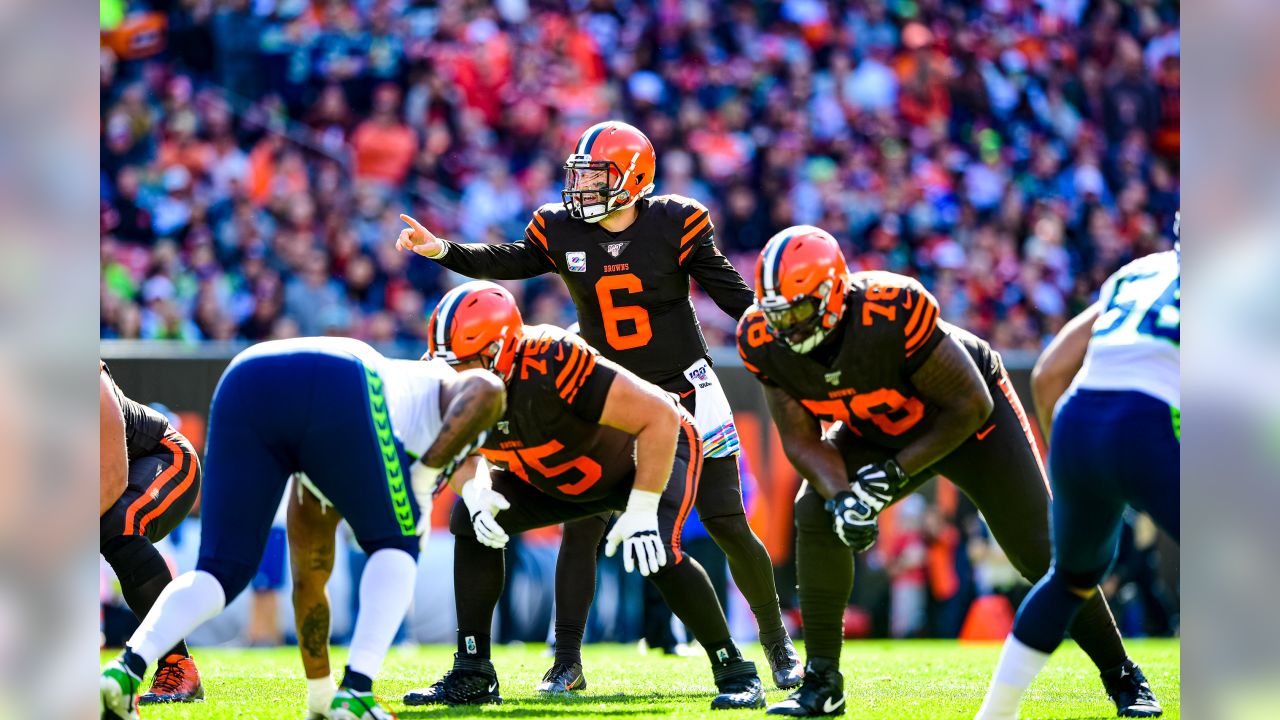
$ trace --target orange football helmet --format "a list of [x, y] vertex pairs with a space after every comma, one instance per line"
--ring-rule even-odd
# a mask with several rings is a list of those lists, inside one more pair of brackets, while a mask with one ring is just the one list
[[606, 121], [588, 128], [582, 135], [574, 151], [565, 162], [566, 178], [561, 197], [570, 217], [592, 223], [598, 222], [613, 212], [627, 207], [653, 191], [656, 168], [656, 154], [650, 141], [641, 131], [631, 125], [618, 121]]
[[769, 330], [797, 353], [807, 353], [823, 341], [843, 316], [845, 302], [847, 263], [837, 242], [828, 232], [813, 226], [801, 225], [788, 228], [771, 237], [761, 252], [756, 265], [756, 304], [763, 312]]
[[494, 283], [485, 281], [471, 281], [452, 289], [442, 299], [432, 314], [429, 323], [429, 353], [431, 357], [442, 359], [450, 365], [457, 365], [480, 359], [486, 368], [496, 373], [505, 381], [510, 378], [516, 349], [523, 335], [523, 321], [515, 299], [506, 289]]

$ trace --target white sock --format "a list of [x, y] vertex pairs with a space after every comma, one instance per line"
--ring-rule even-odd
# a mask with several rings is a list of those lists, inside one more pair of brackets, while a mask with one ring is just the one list
[[128, 642], [129, 648], [147, 662], [149, 667], [166, 652], [204, 622], [216, 616], [224, 609], [226, 600], [223, 588], [214, 576], [204, 571], [197, 570], [182, 574], [168, 584]]
[[307, 678], [308, 692], [308, 711], [326, 717], [336, 693], [336, 687], [331, 675], [327, 675], [322, 678]]
[[1051, 654], [1036, 650], [1019, 641], [1011, 634], [1006, 640], [986, 697], [974, 720], [1002, 720], [1016, 717], [1022, 697], [1049, 659]]
[[350, 645], [348, 665], [352, 670], [373, 679], [377, 674], [412, 600], [417, 567], [413, 558], [403, 550], [387, 548], [374, 552], [368, 560], [360, 582], [360, 608]]

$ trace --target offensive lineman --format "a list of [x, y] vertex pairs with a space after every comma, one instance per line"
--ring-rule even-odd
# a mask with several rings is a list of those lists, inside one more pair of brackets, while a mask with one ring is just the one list
[[[1149, 515], [1176, 540], [1179, 536], [1180, 426], [1180, 257], [1175, 250], [1148, 255], [1128, 264], [1104, 282], [1098, 302], [1066, 325], [1038, 362], [1032, 377], [1042, 429], [1051, 435], [1049, 467], [1053, 490], [1052, 517], [1054, 565], [1025, 598], [997, 666], [977, 720], [1015, 719], [1022, 696], [1060, 642], [1072, 618], [1105, 576], [1115, 556], [1125, 507], [1131, 505]], [[1162, 713], [1157, 706], [1120, 714], [1129, 717], [1156, 717]], [[1146, 683], [1141, 670], [1134, 666], [1126, 668], [1138, 682]]]
[[[261, 343], [237, 355], [224, 373], [212, 399], [200, 551], [196, 569], [171, 582], [128, 643], [123, 654], [105, 667], [99, 679], [104, 719], [136, 719], [136, 689], [149, 664], [193, 628], [216, 615], [245, 588], [258, 567], [271, 523], [291, 473], [303, 471], [348, 521], [369, 558], [360, 584], [361, 602], [345, 676], [329, 708], [329, 720], [382, 720], [392, 717], [373, 697], [372, 681], [410, 604], [418, 554], [419, 513], [414, 494], [427, 493], [453, 458], [464, 453], [501, 414], [504, 400], [501, 384], [488, 372], [457, 373], [439, 363], [388, 360], [360, 341], [342, 338], [302, 338]], [[426, 472], [417, 473], [425, 486], [409, 491], [404, 470], [420, 457]]]
[[[707, 209], [697, 201], [677, 195], [647, 196], [654, 190], [656, 155], [647, 137], [632, 125], [610, 120], [588, 128], [564, 165], [567, 174], [562, 205], [548, 203], [535, 211], [522, 240], [497, 245], [461, 244], [438, 238], [408, 215], [396, 245], [437, 261], [447, 269], [472, 278], [523, 279], [554, 271], [564, 279], [577, 310], [583, 338], [605, 357], [667, 391], [678, 393], [701, 431], [705, 460], [695, 506], [710, 535], [726, 554], [732, 576], [756, 616], [762, 644], [777, 687], [787, 689], [799, 684], [802, 672], [799, 657], [783, 626], [771, 561], [764, 546], [748, 525], [742, 501], [737, 459], [740, 445], [727, 398], [708, 360], [708, 350], [690, 299], [690, 279], [695, 280], [719, 307], [736, 320], [752, 304], [752, 292], [714, 243], [714, 228]], [[605, 518], [589, 518], [566, 524], [556, 575], [556, 659], [538, 690], [555, 693], [586, 688], [581, 661], [582, 637], [594, 591], [596, 550], [605, 531]]]
[[[768, 713], [800, 717], [844, 713], [843, 678], [839, 671], [842, 614], [854, 580], [850, 551], [863, 552], [875, 543], [876, 514], [938, 473], [944, 474], [972, 499], [1017, 570], [1033, 582], [1044, 575], [1050, 563], [1047, 483], [1027, 420], [998, 355], [985, 341], [940, 320], [937, 302], [916, 280], [887, 272], [849, 273], [840, 248], [831, 234], [812, 226], [793, 226], [772, 237], [762, 251], [756, 267], [756, 305], [739, 321], [738, 346], [746, 366], [761, 382], [787, 456], [805, 480], [796, 501], [797, 572], [808, 659], [803, 686]], [[1104, 684], [1120, 710], [1156, 705], [1148, 687], [1124, 669], [1133, 668], [1103, 597], [1095, 594], [1072, 622], [1072, 634], [1102, 672]], [[824, 435], [820, 421], [835, 423]]]
[[[188, 439], [176, 430], [162, 414], [127, 397], [113, 379], [106, 364], [100, 361], [100, 408], [101, 458], [100, 487], [100, 551], [117, 575], [126, 602], [139, 619], [145, 617], [173, 577], [170, 568], [153, 544], [168, 535], [188, 514], [199, 494], [201, 472], [198, 456]], [[199, 701], [205, 696], [199, 675], [185, 642], [181, 638], [161, 656], [150, 691], [139, 698], [138, 704]]]
[[711, 709], [763, 708], [764, 694], [754, 663], [744, 659], [730, 636], [726, 620], [705, 570], [681, 549], [682, 526], [694, 504], [702, 458], [700, 439], [692, 418], [672, 396], [601, 356], [581, 339], [553, 326], [524, 326], [514, 299], [502, 286], [474, 280], [449, 291], [434, 311], [428, 328], [431, 354], [459, 368], [485, 368], [503, 378], [507, 393], [506, 412], [479, 451], [494, 468], [490, 479], [475, 476], [476, 456], [462, 464], [452, 480], [464, 502], [454, 505], [450, 526], [454, 536], [455, 599], [458, 621], [458, 647], [452, 669], [431, 687], [406, 694], [406, 705], [501, 703], [497, 674], [489, 657], [492, 614], [504, 588], [504, 548], [511, 534], [585, 517], [621, 512], [606, 540], [606, 555], [611, 556], [622, 546], [624, 568], [651, 578], [668, 604], [707, 651], [718, 692]]

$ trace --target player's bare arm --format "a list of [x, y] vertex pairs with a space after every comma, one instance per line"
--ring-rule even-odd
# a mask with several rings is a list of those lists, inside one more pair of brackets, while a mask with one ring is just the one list
[[1102, 310], [1097, 303], [1066, 323], [1039, 358], [1031, 374], [1031, 385], [1037, 418], [1042, 431], [1047, 438], [1051, 430], [1054, 409], [1059, 399], [1069, 386], [1083, 365], [1094, 323]]
[[615, 428], [634, 435], [636, 439], [636, 474], [633, 489], [647, 492], [660, 493], [664, 490], [673, 465], [680, 423], [678, 413], [672, 399], [655, 386], [639, 379], [628, 371], [620, 370], [610, 386], [600, 418], [600, 424]]
[[310, 679], [329, 678], [331, 673], [329, 653], [330, 605], [326, 587], [334, 565], [336, 528], [341, 518], [333, 507], [326, 508], [311, 492], [299, 488], [296, 477], [290, 489], [290, 500], [287, 512], [287, 527], [293, 588], [292, 595], [298, 644], [306, 677]]
[[826, 499], [831, 499], [840, 493], [849, 491], [848, 473], [843, 459], [834, 447], [822, 441], [822, 431], [820, 423], [806, 408], [780, 388], [771, 386], [764, 386], [765, 397], [774, 422], [779, 431], [784, 452], [791, 463], [810, 484]]
[[124, 493], [128, 483], [128, 462], [126, 448], [125, 429], [123, 412], [116, 398], [112, 381], [104, 371], [100, 370], [100, 515], [105, 514]]
[[970, 355], [958, 341], [947, 335], [935, 348], [911, 377], [911, 381], [925, 401], [938, 407], [939, 411], [928, 431], [897, 454], [896, 462], [909, 477], [921, 472], [948, 455], [974, 433], [993, 410], [994, 402], [987, 385]]
[[505, 390], [501, 381], [492, 373], [482, 370], [465, 370], [442, 386], [440, 398], [443, 420], [441, 430], [435, 441], [423, 456], [421, 461], [429, 467], [443, 467], [459, 455], [476, 439], [479, 434], [493, 426], [505, 411]]

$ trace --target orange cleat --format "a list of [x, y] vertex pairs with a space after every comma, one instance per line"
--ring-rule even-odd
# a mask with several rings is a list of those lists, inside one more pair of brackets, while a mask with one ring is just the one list
[[170, 654], [160, 661], [149, 691], [138, 698], [138, 705], [147, 704], [202, 701], [205, 696], [197, 669], [191, 657], [177, 654]]

